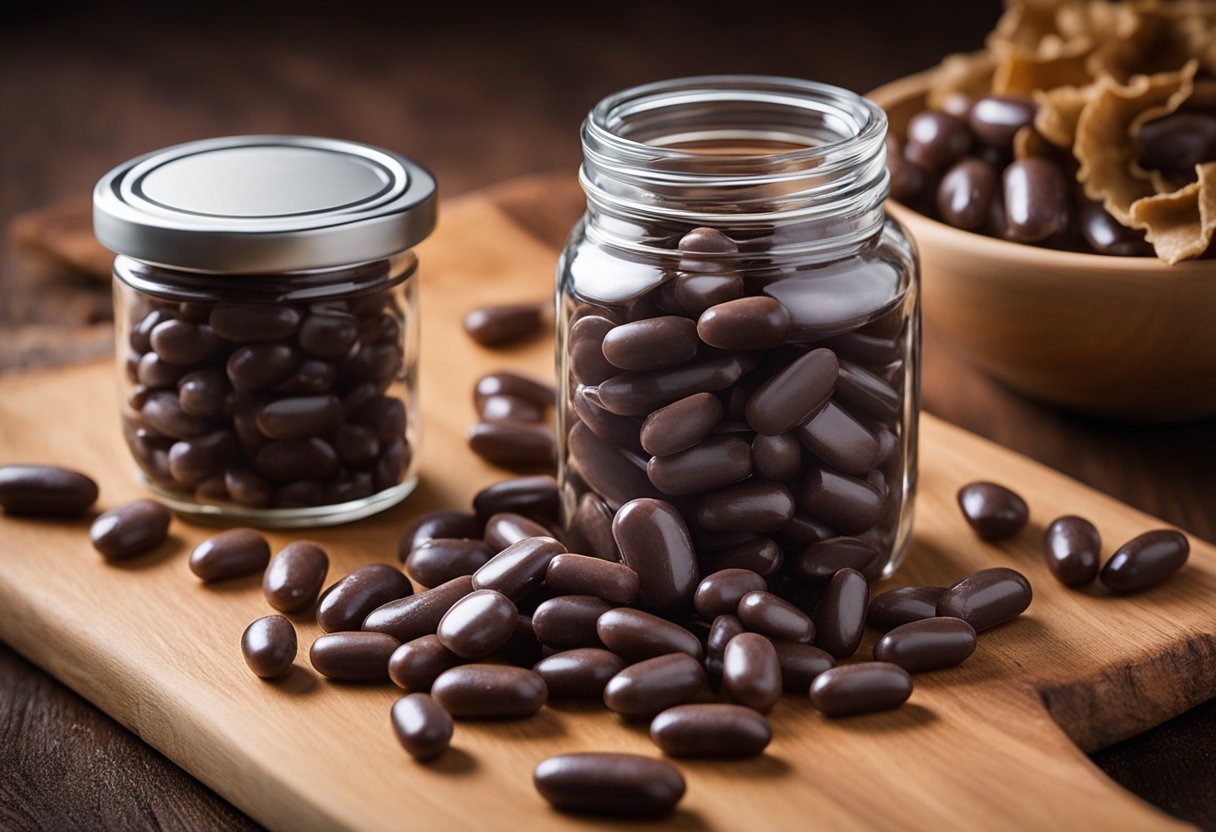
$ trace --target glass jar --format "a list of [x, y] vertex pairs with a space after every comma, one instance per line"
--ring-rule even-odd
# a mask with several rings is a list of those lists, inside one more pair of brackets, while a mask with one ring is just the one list
[[376, 513], [403, 500], [415, 487], [421, 420], [417, 393], [418, 329], [417, 259], [411, 248], [429, 234], [435, 223], [435, 182], [428, 172], [399, 154], [350, 142], [302, 137], [249, 136], [207, 140], [168, 148], [128, 162], [102, 177], [94, 192], [94, 226], [99, 240], [114, 251], [116, 348], [123, 436], [147, 488], [172, 509], [189, 517], [267, 527], [300, 527], [344, 522]]
[[[776, 592], [814, 592], [840, 568], [854, 567], [873, 580], [894, 570], [909, 544], [915, 487], [920, 333], [917, 254], [903, 228], [886, 215], [885, 114], [871, 102], [841, 88], [785, 78], [723, 76], [674, 80], [630, 89], [602, 100], [584, 121], [582, 181], [588, 208], [568, 239], [558, 266], [559, 473], [564, 530], [573, 549], [619, 558], [612, 524], [622, 506], [637, 498], [658, 499], [674, 508], [686, 529], [700, 575], [735, 566], [764, 574]], [[650, 548], [645, 558], [664, 558], [672, 532], [669, 524], [663, 545]]]

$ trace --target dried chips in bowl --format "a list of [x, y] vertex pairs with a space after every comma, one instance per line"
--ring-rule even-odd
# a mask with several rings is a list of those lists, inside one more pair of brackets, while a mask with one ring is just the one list
[[1212, 239], [1216, 228], [1216, 0], [1131, 0], [1125, 3], [1076, 0], [1011, 0], [987, 41], [986, 53], [947, 56], [926, 101], [931, 108], [950, 111], [952, 100], [990, 95], [1034, 100], [1034, 121], [1018, 130], [1013, 146], [1013, 160], [1057, 154], [1063, 171], [1072, 176], [1086, 199], [1100, 204], [1113, 220], [1147, 242], [1162, 261], [1171, 264], [1213, 253]]

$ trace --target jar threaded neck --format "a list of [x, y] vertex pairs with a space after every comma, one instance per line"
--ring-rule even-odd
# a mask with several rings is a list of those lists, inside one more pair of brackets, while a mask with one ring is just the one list
[[810, 235], [803, 245], [871, 236], [883, 222], [882, 203], [889, 189], [885, 160], [886, 116], [879, 107], [858, 95], [840, 88], [801, 80], [761, 76], [708, 76], [673, 80], [632, 88], [603, 99], [589, 114], [582, 127], [584, 162], [579, 176], [592, 210], [627, 219], [712, 225], [715, 218], [735, 226], [825, 223], [826, 233]]

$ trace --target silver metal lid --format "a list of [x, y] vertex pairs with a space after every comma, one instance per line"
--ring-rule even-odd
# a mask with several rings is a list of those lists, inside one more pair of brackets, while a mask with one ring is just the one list
[[348, 141], [300, 136], [238, 136], [196, 141], [167, 148], [131, 160], [107, 173], [94, 188], [94, 233], [106, 248], [142, 261], [178, 269], [208, 272], [266, 273], [327, 268], [384, 258], [414, 246], [433, 230], [436, 219], [436, 181], [428, 171], [403, 156], [376, 147]]

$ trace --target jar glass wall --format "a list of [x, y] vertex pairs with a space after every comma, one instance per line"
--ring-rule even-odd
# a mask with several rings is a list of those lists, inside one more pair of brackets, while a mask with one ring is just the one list
[[611, 524], [621, 506], [636, 498], [657, 498], [676, 508], [694, 545], [701, 575], [734, 566], [765, 574], [776, 591], [812, 590], [844, 566], [856, 568], [872, 580], [896, 568], [909, 543], [915, 488], [920, 333], [916, 252], [902, 228], [884, 215], [886, 118], [878, 108], [847, 90], [787, 79], [730, 76], [686, 79], [627, 90], [602, 101], [584, 123], [581, 180], [588, 197], [587, 212], [571, 233], [558, 266], [559, 475], [565, 531], [572, 545], [608, 557], [616, 556]]
[[416, 486], [416, 452], [421, 438], [416, 386], [418, 347], [416, 257], [407, 252], [390, 259], [346, 268], [276, 275], [203, 275], [151, 266], [123, 256], [115, 259], [115, 300], [120, 396], [124, 437], [144, 482], [156, 496], [179, 513], [274, 528], [343, 522], [374, 513], [402, 500]]
[[429, 172], [401, 154], [354, 142], [307, 136], [235, 136], [196, 141], [158, 150], [121, 164], [103, 176], [94, 189], [94, 233], [114, 253], [114, 297], [122, 430], [142, 482], [171, 509], [196, 519], [268, 527], [328, 525], [358, 519], [394, 505], [414, 490], [421, 437], [417, 382], [419, 331], [416, 244], [428, 237], [436, 221], [436, 182]]

